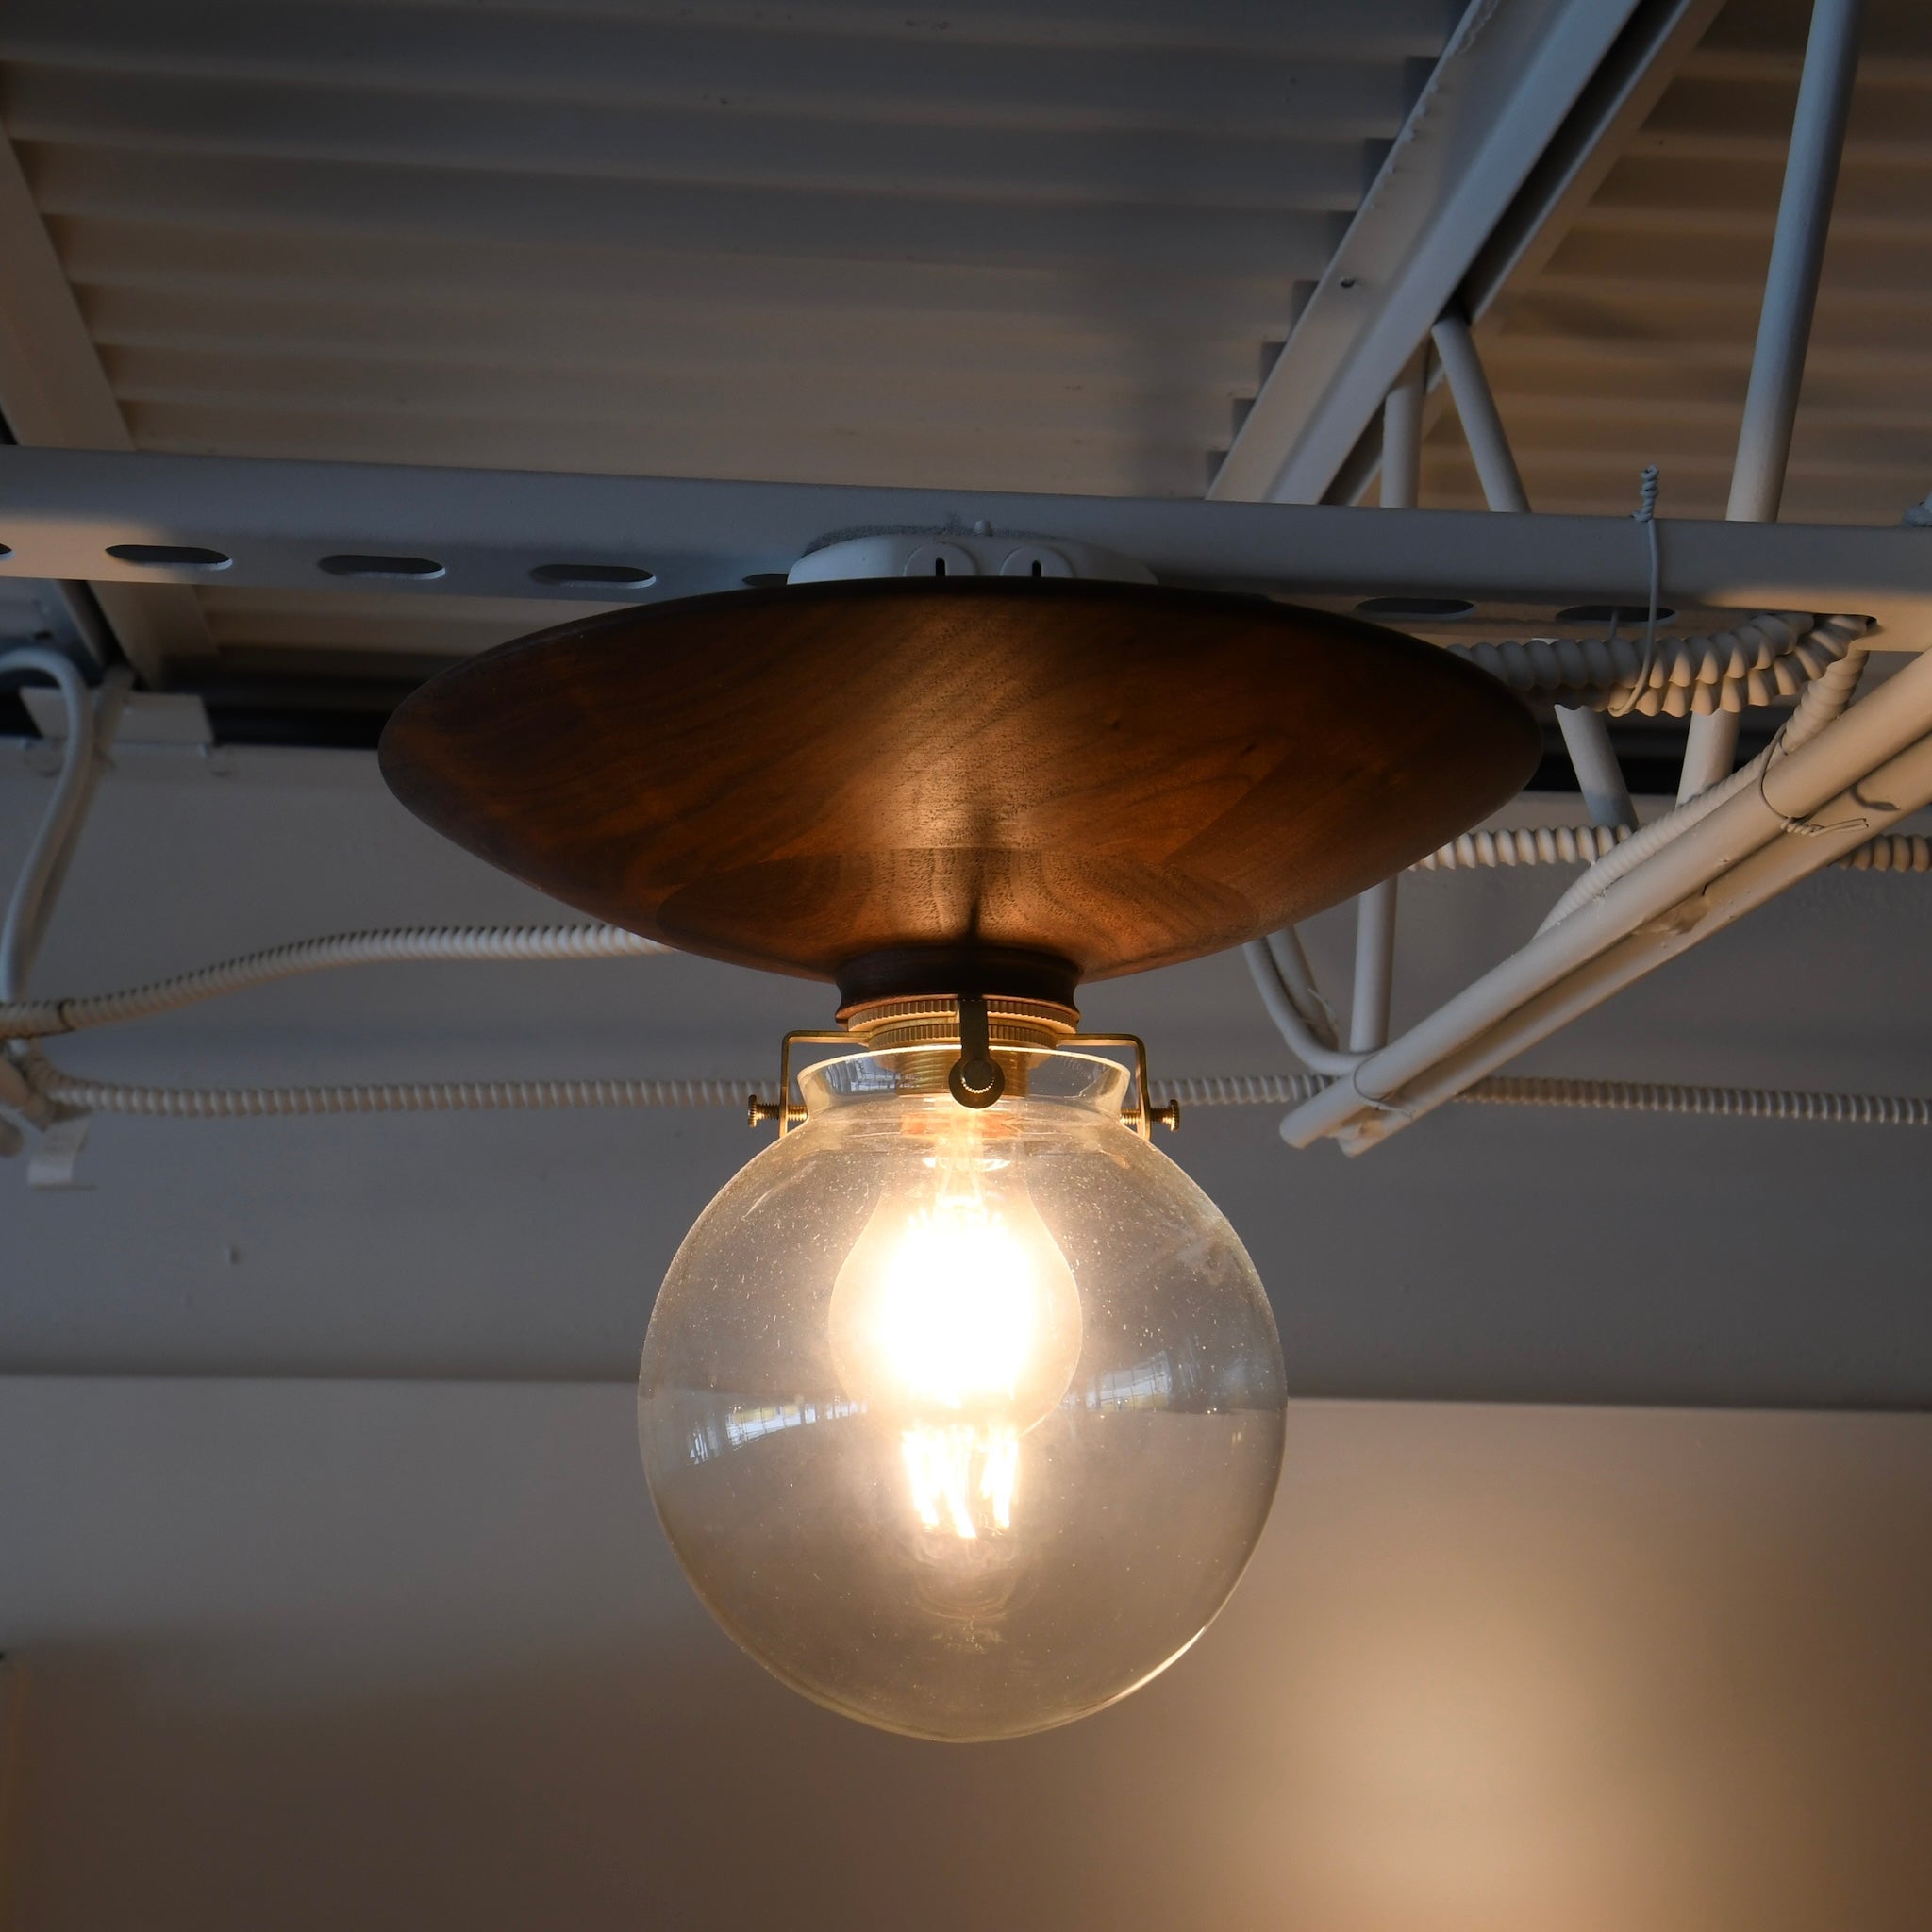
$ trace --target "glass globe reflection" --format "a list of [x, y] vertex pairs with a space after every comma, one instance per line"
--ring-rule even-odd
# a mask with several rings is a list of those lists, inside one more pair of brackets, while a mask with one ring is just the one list
[[846, 1057], [803, 1074], [808, 1121], [753, 1159], [713, 1200], [677, 1252], [653, 1313], [640, 1378], [640, 1430], [646, 1473], [664, 1530], [696, 1591], [726, 1631], [781, 1680], [833, 1709], [900, 1733], [954, 1740], [1018, 1736], [1080, 1718], [1142, 1685], [1190, 1646], [1231, 1592], [1265, 1523], [1283, 1454], [1284, 1385], [1276, 1328], [1252, 1263], [1225, 1219], [1180, 1170], [1120, 1122], [1126, 1074], [1104, 1059], [1048, 1050], [1003, 1053], [1008, 1096], [983, 1111], [961, 1107], [945, 1089], [956, 1048], [922, 1046]]

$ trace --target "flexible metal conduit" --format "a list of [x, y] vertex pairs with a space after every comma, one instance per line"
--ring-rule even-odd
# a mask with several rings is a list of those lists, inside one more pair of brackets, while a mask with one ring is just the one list
[[207, 999], [308, 973], [384, 962], [543, 961], [642, 957], [670, 949], [618, 926], [588, 924], [541, 927], [408, 928], [366, 931], [293, 942], [122, 991], [87, 997], [15, 1002], [0, 1007], [0, 1038], [43, 1037], [150, 1017]]
[[636, 1108], [736, 1107], [742, 1111], [757, 1089], [755, 1082], [705, 1079], [585, 1080], [446, 1082], [220, 1089], [183, 1089], [133, 1085], [77, 1078], [35, 1057], [23, 1068], [33, 1090], [55, 1106], [74, 1111], [181, 1119], [227, 1119], [284, 1116], [522, 1109]]
[[[199, 1120], [403, 1112], [532, 1109], [729, 1108], [741, 1110], [753, 1096], [769, 1097], [758, 1082], [710, 1079], [499, 1081], [219, 1089], [174, 1089], [82, 1079], [64, 1074], [35, 1053], [25, 1068], [36, 1091], [58, 1107], [85, 1112]], [[1457, 1097], [1463, 1102], [1581, 1108], [1665, 1114], [1893, 1125], [1932, 1125], [1932, 1099], [1592, 1080], [1491, 1077]], [[1330, 1084], [1319, 1075], [1269, 1074], [1183, 1078], [1153, 1083], [1156, 1103], [1177, 1101], [1184, 1107], [1294, 1105], [1311, 1098]]]
[[1625, 637], [1542, 638], [1520, 641], [1453, 643], [1446, 648], [1523, 693], [1574, 693], [1594, 708], [1615, 707], [1622, 712], [1675, 718], [1735, 712], [1795, 697], [1871, 629], [1868, 619], [1858, 616], [1765, 612], [1727, 632], [1659, 637], [1644, 688], [1632, 693], [1630, 686], [1643, 669], [1641, 642]]
[[[1411, 871], [1448, 871], [1592, 862], [1632, 835], [1623, 829], [1588, 825], [1482, 831], [1462, 835], [1410, 867]], [[1864, 872], [1924, 874], [1932, 871], [1932, 837], [1892, 833], [1880, 836], [1832, 861], [1837, 868]]]
[[1630, 827], [1593, 825], [1563, 826], [1475, 831], [1459, 836], [1411, 866], [1412, 871], [1443, 871], [1593, 862], [1633, 835]]
[[[1490, 1076], [1455, 1097], [1458, 1102], [1563, 1107], [1673, 1115], [1888, 1125], [1932, 1126], [1932, 1099], [1924, 1098], [1587, 1079]], [[1314, 1074], [1272, 1074], [1184, 1078], [1154, 1083], [1157, 1102], [1177, 1101], [1184, 1107], [1298, 1104], [1324, 1089], [1330, 1082]]]
[[1932, 1101], [1924, 1098], [1574, 1079], [1540, 1079], [1490, 1076], [1457, 1097], [1469, 1102], [1548, 1105], [1675, 1115], [1888, 1125], [1932, 1126]]

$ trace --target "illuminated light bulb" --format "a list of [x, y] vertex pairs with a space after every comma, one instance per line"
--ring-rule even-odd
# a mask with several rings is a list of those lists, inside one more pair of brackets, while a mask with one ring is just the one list
[[1006, 1123], [953, 1105], [922, 1123], [930, 1132], [908, 1134], [911, 1150], [836, 1276], [828, 1316], [831, 1352], [845, 1392], [874, 1416], [898, 1420], [911, 1512], [923, 1527], [966, 1540], [1010, 1531], [1023, 1435], [1055, 1408], [1071, 1382], [1080, 1353], [1080, 1297], [1071, 1271], [1031, 1201]]
[[983, 1111], [961, 1107], [944, 1088], [955, 1047], [916, 1046], [831, 1060], [800, 1076], [808, 1118], [753, 1160], [712, 1201], [675, 1257], [652, 1317], [640, 1382], [640, 1441], [660, 1522], [694, 1589], [726, 1631], [779, 1678], [829, 1707], [904, 1734], [959, 1740], [1022, 1735], [1087, 1715], [1144, 1683], [1191, 1645], [1233, 1589], [1266, 1520], [1282, 1456], [1284, 1387], [1275, 1325], [1253, 1267], [1228, 1224], [1179, 1169], [1121, 1123], [1124, 1070], [1074, 1052], [1007, 1052], [1008, 1094]]

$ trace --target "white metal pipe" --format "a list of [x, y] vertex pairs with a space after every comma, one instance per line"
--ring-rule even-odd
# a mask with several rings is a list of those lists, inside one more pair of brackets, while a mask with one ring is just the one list
[[1530, 506], [1466, 318], [1454, 309], [1443, 312], [1432, 328], [1432, 337], [1489, 508], [1493, 511], [1528, 512]]
[[1358, 896], [1356, 908], [1356, 951], [1349, 1047], [1353, 1054], [1365, 1055], [1387, 1044], [1390, 1024], [1395, 947], [1398, 878], [1392, 875]]
[[[1856, 74], [1862, 0], [1815, 0], [1728, 501], [1727, 521], [1774, 522], [1778, 517]], [[1740, 721], [1736, 714], [1720, 711], [1690, 720], [1677, 795], [1683, 803], [1728, 776], [1735, 763]]]
[[1813, 9], [1726, 514], [1729, 521], [1772, 522], [1778, 514], [1857, 62], [1862, 0], [1814, 0]]
[[[1531, 508], [1485, 372], [1466, 320], [1455, 309], [1440, 317], [1432, 335], [1490, 510], [1524, 514]], [[1557, 707], [1557, 721], [1591, 822], [1609, 826], [1637, 824], [1636, 813], [1603, 718], [1593, 708]]]
[[1419, 349], [1385, 399], [1382, 417], [1383, 434], [1379, 493], [1382, 508], [1416, 508], [1420, 500], [1426, 347]]
[[1678, 804], [1686, 803], [1729, 776], [1735, 765], [1741, 712], [1718, 711], [1690, 717], [1676, 796]]
[[1591, 823], [1607, 828], [1634, 828], [1639, 821], [1602, 715], [1592, 709], [1557, 705], [1555, 712]]
[[[1290, 1115], [1281, 1131], [1292, 1144], [1306, 1145], [1383, 1104], [1398, 1106], [1405, 1089], [1633, 930], [1680, 907], [1751, 853], [1787, 831], [1787, 819], [1802, 819], [1932, 730], [1932, 659], [1923, 656], [1805, 746], [1771, 768], [1778, 805], [1768, 803], [1762, 787], [1742, 791], [1566, 919], [1547, 930], [1358, 1067], [1348, 1091], [1332, 1090]], [[1834, 855], [1813, 839], [1791, 840], [1794, 852], [1813, 853], [1821, 865]], [[1870, 836], [1875, 808], [1853, 845]]]

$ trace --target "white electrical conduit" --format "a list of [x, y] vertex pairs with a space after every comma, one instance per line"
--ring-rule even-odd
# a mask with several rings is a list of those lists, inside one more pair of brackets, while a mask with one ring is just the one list
[[1746, 786], [1558, 924], [1546, 930], [1355, 1070], [1346, 1088], [1329, 1088], [1283, 1121], [1283, 1137], [1297, 1146], [1341, 1131], [1357, 1146], [1407, 1124], [1618, 990], [1932, 800], [1932, 658], [1922, 656], [1818, 736], [1774, 766], [1775, 801], [1756, 785]]
[[1642, 645], [1624, 637], [1566, 638], [1451, 644], [1446, 648], [1521, 692], [1553, 696], [1567, 694], [1591, 707], [1637, 715], [1672, 717], [1732, 713], [1794, 697], [1849, 650], [1872, 626], [1863, 616], [1762, 613], [1726, 632], [1659, 638], [1643, 689], [1631, 689], [1642, 667]]
[[1322, 1007], [1297, 937], [1291, 927], [1242, 946], [1243, 958], [1271, 1020], [1297, 1058], [1319, 1074], [1346, 1076], [1369, 1056], [1366, 1052], [1340, 1050], [1331, 1021], [1324, 1026], [1325, 1008]]
[[0, 673], [31, 672], [49, 679], [59, 691], [66, 713], [67, 738], [60, 769], [41, 824], [10, 896], [0, 933], [0, 1002], [21, 999], [45, 928], [46, 916], [68, 863], [92, 794], [100, 775], [102, 741], [108, 740], [132, 680], [125, 670], [110, 674], [101, 691], [102, 719], [97, 722], [94, 697], [73, 661], [58, 652], [37, 646], [23, 646], [0, 654]]
[[1395, 951], [1398, 878], [1391, 876], [1358, 896], [1356, 903], [1356, 947], [1349, 1048], [1351, 1053], [1361, 1057], [1386, 1043], [1390, 1025]]
[[303, 974], [359, 965], [406, 962], [497, 961], [545, 961], [643, 957], [671, 949], [617, 926], [594, 924], [541, 927], [423, 927], [368, 931], [294, 942], [128, 990], [99, 995], [12, 1003], [0, 1007], [0, 1038], [43, 1037], [150, 1017], [204, 1000]]
[[1556, 927], [1653, 855], [1681, 837], [1732, 799], [1754, 789], [1761, 790], [1774, 763], [1793, 756], [1847, 710], [1865, 668], [1868, 653], [1857, 649], [1830, 667], [1807, 691], [1770, 746], [1726, 778], [1654, 821], [1607, 853], [1564, 892], [1538, 928], [1540, 934]]
[[[745, 1108], [752, 1096], [767, 1097], [758, 1082], [719, 1079], [504, 1081], [175, 1090], [83, 1079], [61, 1073], [35, 1053], [25, 1063], [35, 1091], [55, 1106], [74, 1111], [201, 1120], [402, 1112], [525, 1109]], [[1668, 1114], [1922, 1126], [1932, 1124], [1932, 1099], [1572, 1079], [1496, 1079], [1483, 1081], [1457, 1098], [1479, 1103], [1572, 1107]], [[1317, 1075], [1272, 1074], [1183, 1078], [1153, 1083], [1156, 1103], [1178, 1101], [1184, 1108], [1291, 1104], [1312, 1098], [1329, 1084]]]

